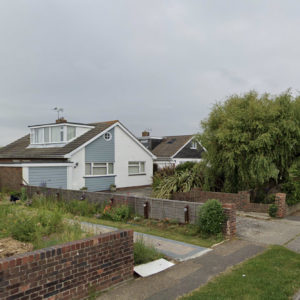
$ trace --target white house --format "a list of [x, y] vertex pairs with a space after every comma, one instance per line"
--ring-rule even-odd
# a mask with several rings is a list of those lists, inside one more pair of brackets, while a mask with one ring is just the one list
[[30, 134], [0, 149], [0, 186], [12, 186], [16, 188], [22, 184], [78, 190], [85, 187], [90, 191], [109, 190], [112, 184], [119, 188], [152, 185], [153, 161], [155, 155], [145, 148], [135, 136], [123, 125], [118, 121], [114, 121], [85, 124], [68, 122], [61, 118], [55, 123], [29, 126]]
[[150, 132], [144, 131], [139, 139], [143, 145], [155, 155], [154, 161], [154, 165], [159, 169], [166, 167], [175, 166], [188, 161], [193, 162], [199, 162], [202, 160], [202, 156], [204, 149], [199, 142], [195, 140], [194, 135], [182, 135], [172, 136], [156, 137], [150, 136]]

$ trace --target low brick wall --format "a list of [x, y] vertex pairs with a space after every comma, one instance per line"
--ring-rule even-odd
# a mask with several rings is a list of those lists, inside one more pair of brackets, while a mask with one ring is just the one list
[[0, 299], [7, 300], [20, 299], [18, 300], [33, 299], [83, 299], [89, 296], [92, 291], [99, 291], [133, 277], [133, 232], [129, 230], [123, 230], [93, 237], [69, 243], [22, 254], [4, 259], [0, 259]]
[[[177, 220], [178, 222], [185, 223], [185, 209], [188, 208], [188, 216], [189, 222], [193, 224], [196, 222], [198, 209], [204, 203], [196, 202], [192, 202], [161, 199], [146, 197], [138, 197], [121, 194], [105, 192], [86, 192], [74, 190], [67, 190], [48, 188], [44, 188], [32, 186], [26, 186], [28, 193], [31, 197], [36, 193], [42, 193], [47, 196], [58, 197], [66, 201], [77, 200], [84, 198], [91, 202], [103, 204], [104, 203], [109, 203], [112, 198], [115, 203], [127, 203], [135, 213], [144, 216], [144, 205], [148, 204], [148, 214], [149, 218], [161, 220], [168, 219]], [[226, 210], [235, 210], [229, 214], [229, 216], [236, 215], [236, 206], [224, 209]], [[235, 229], [226, 229], [225, 232], [235, 232]], [[235, 226], [235, 218], [234, 221], [229, 222], [228, 225]]]

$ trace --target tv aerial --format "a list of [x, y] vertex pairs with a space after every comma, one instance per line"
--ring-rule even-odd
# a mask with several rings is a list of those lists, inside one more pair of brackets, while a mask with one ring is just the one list
[[57, 112], [58, 116], [58, 119], [60, 119], [60, 113], [63, 113], [64, 109], [62, 108], [55, 107], [53, 110]]

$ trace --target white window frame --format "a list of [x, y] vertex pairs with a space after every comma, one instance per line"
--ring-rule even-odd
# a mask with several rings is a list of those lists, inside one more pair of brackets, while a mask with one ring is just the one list
[[[86, 174], [86, 167], [85, 170], [85, 176], [83, 177], [99, 177], [112, 176], [116, 175], [114, 173], [114, 163], [112, 162], [86, 162], [85, 165], [90, 164], [91, 172], [91, 174]], [[106, 164], [106, 174], [99, 175], [95, 175], [93, 174], [94, 164]], [[113, 168], [113, 173], [108, 173], [109, 169], [109, 164], [112, 164]], [[96, 166], [95, 168], [97, 168]]]
[[[110, 132], [106, 132], [104, 135], [104, 138], [106, 141], [110, 141], [112, 138], [112, 134]], [[108, 138], [105, 137], [108, 135]]]
[[[128, 174], [129, 176], [140, 175], [146, 175], [146, 162], [144, 161], [128, 161]], [[139, 172], [137, 173], [130, 173], [129, 168], [131, 166], [133, 166], [137, 167], [138, 165], [139, 169]], [[141, 165], [144, 164], [144, 171], [142, 171], [142, 169]]]
[[[58, 125], [56, 126], [47, 126], [43, 127], [31, 128], [30, 140], [31, 144], [37, 145], [50, 144], [60, 144], [69, 142], [77, 138], [77, 130], [75, 126], [75, 137], [69, 140], [67, 140], [67, 126], [70, 126], [68, 125]], [[52, 128], [57, 128], [57, 126], [60, 130], [60, 134], [59, 136], [61, 140], [61, 134], [63, 133], [63, 140], [57, 141], [59, 142], [53, 142], [52, 139]], [[40, 130], [38, 129], [43, 129], [42, 132], [42, 142], [40, 143], [36, 143], [35, 140], [36, 130]], [[49, 142], [45, 142], [45, 129], [48, 128], [49, 128]]]
[[197, 141], [192, 141], [191, 144], [190, 149], [196, 150], [197, 148]]

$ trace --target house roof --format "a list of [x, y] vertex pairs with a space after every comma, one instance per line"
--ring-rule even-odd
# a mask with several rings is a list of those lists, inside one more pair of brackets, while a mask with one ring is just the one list
[[181, 135], [179, 136], [168, 136], [164, 137], [160, 144], [155, 147], [152, 151], [155, 156], [159, 157], [171, 157], [179, 150], [191, 139], [192, 139], [193, 135]]
[[27, 148], [30, 143], [30, 136], [29, 134], [0, 149], [0, 158], [63, 158], [67, 154], [71, 152], [87, 142], [114, 124], [120, 121], [117, 120], [112, 121], [86, 124], [95, 127], [77, 138], [63, 147], [39, 148]]

